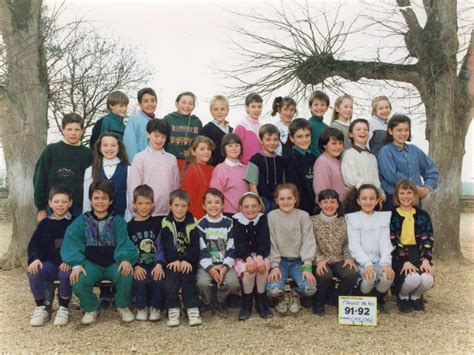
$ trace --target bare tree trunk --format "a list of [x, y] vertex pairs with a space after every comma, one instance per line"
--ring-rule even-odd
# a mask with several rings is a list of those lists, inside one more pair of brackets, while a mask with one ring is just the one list
[[12, 233], [12, 241], [5, 257], [0, 262], [0, 266], [4, 268], [10, 268], [26, 264], [26, 251], [28, 242], [36, 225], [35, 219], [36, 213], [33, 198], [33, 187], [32, 180], [35, 164], [46, 143], [47, 125], [47, 98], [48, 94], [46, 64], [40, 28], [41, 1], [0, 1], [0, 29], [6, 48], [7, 78], [5, 86], [0, 86], [0, 121], [3, 133], [3, 147], [7, 169], [8, 182], [13, 224]]

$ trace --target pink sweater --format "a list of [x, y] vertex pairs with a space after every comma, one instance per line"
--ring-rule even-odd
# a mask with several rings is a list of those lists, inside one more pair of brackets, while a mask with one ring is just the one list
[[210, 183], [210, 187], [216, 188], [222, 192], [225, 198], [224, 205], [224, 213], [234, 213], [238, 212], [238, 203], [240, 196], [244, 193], [249, 191], [248, 183], [243, 179], [247, 166], [242, 164], [234, 166], [229, 165], [227, 161], [224, 162], [216, 166], [213, 171]]
[[179, 175], [177, 163], [175, 156], [162, 150], [158, 152], [147, 146], [145, 150], [135, 155], [128, 175], [127, 190], [129, 204], [129, 209], [132, 210], [133, 194], [134, 189], [139, 185], [146, 184], [150, 186], [154, 193], [154, 198], [155, 208], [151, 216], [166, 216], [169, 212], [169, 198], [170, 192], [178, 188], [179, 184]]
[[260, 140], [258, 136], [258, 130], [260, 127], [259, 123], [257, 129], [256, 125], [251, 122], [247, 119], [246, 119], [238, 124], [234, 130], [234, 133], [238, 135], [242, 139], [243, 155], [240, 161], [244, 164], [248, 164], [252, 156], [257, 153], [262, 151], [262, 148]]
[[314, 165], [313, 172], [314, 172], [313, 187], [316, 197], [317, 202], [319, 192], [326, 189], [333, 189], [339, 194], [340, 202], [344, 201], [345, 190], [345, 186], [342, 174], [341, 167], [341, 162], [339, 159], [331, 157], [325, 151], [316, 161]]

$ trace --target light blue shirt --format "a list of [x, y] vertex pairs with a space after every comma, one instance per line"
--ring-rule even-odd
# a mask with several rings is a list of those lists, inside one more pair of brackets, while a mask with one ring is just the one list
[[144, 150], [148, 145], [148, 140], [146, 134], [146, 127], [150, 119], [146, 114], [140, 111], [134, 115], [130, 117], [127, 123], [124, 134], [123, 138], [123, 142], [125, 146], [129, 162], [131, 164], [135, 155]]
[[409, 179], [414, 181], [416, 185], [420, 187], [424, 186], [433, 190], [437, 187], [439, 178], [439, 172], [431, 159], [419, 148], [415, 145], [411, 144], [405, 144], [403, 148], [399, 147], [393, 143], [384, 146], [378, 153], [378, 167], [382, 190], [393, 196], [396, 183], [403, 179]]

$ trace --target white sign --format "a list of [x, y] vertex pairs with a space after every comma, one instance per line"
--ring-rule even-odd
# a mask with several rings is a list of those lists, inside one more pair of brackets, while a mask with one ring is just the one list
[[377, 297], [366, 297], [344, 296], [339, 296], [338, 323], [344, 325], [352, 325], [375, 326], [377, 325]]

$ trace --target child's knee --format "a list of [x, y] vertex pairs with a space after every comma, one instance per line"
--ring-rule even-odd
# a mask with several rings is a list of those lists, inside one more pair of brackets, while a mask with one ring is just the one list
[[434, 278], [432, 275], [425, 273], [424, 273], [420, 275], [420, 283], [426, 288], [432, 288], [434, 284]]
[[313, 296], [316, 292], [317, 288], [316, 285], [312, 284], [306, 283], [298, 287], [298, 292], [301, 296], [308, 297]]
[[419, 286], [421, 282], [421, 278], [419, 274], [417, 273], [411, 273], [405, 277], [404, 283], [413, 288], [413, 289]]
[[275, 283], [268, 283], [266, 287], [267, 292], [267, 296], [272, 298], [279, 297], [284, 294], [285, 290], [284, 289], [284, 285], [282, 288], [279, 284]]

